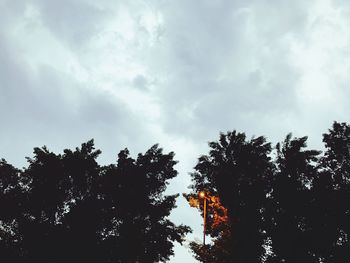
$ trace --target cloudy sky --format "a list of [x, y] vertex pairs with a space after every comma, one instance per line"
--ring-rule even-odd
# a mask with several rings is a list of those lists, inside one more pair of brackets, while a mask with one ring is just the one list
[[[309, 146], [321, 148], [321, 134], [331, 126], [333, 120], [348, 121], [350, 112], [350, 3], [340, 0], [284, 0], [278, 1], [258, 0], [99, 0], [0, 0], [0, 156], [19, 167], [26, 165], [24, 157], [32, 154], [33, 147], [46, 145], [55, 152], [60, 152], [65, 148], [72, 148], [94, 137], [97, 147], [103, 150], [100, 163], [113, 163], [120, 148], [128, 147], [133, 155], [146, 150], [155, 143], [159, 143], [166, 151], [175, 151], [179, 176], [171, 184], [169, 192], [185, 192], [190, 181], [189, 174], [199, 155], [208, 152], [207, 142], [218, 138], [219, 132], [235, 129], [246, 132], [249, 136], [265, 134], [272, 143], [280, 142], [289, 131], [296, 136], [309, 135]], [[173, 221], [187, 223], [196, 231], [188, 239], [200, 239], [200, 216], [179, 197], [178, 207], [172, 215]], [[176, 256], [170, 262], [195, 262], [186, 248], [176, 247]]]

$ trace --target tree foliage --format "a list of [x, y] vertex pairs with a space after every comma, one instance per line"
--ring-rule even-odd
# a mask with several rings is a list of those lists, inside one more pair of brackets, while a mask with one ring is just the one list
[[[247, 140], [245, 134], [234, 131], [226, 134], [220, 134], [219, 141], [209, 143], [210, 150], [208, 155], [204, 155], [200, 157], [192, 175], [193, 181], [192, 189], [195, 193], [204, 189], [213, 195], [218, 195], [222, 201], [222, 204], [227, 208], [228, 212], [229, 221], [224, 229], [218, 233], [210, 227], [208, 227], [208, 232], [214, 239], [214, 245], [208, 250], [212, 253], [202, 262], [259, 262], [264, 253], [263, 245], [266, 237], [264, 229], [264, 219], [263, 215], [265, 204], [265, 196], [269, 192], [268, 183], [271, 178], [273, 167], [270, 162], [269, 154], [271, 150], [270, 144], [266, 142], [265, 137], [259, 137]], [[206, 247], [202, 248], [197, 244], [192, 244], [192, 247], [197, 254], [201, 254], [202, 251], [208, 253]], [[197, 258], [201, 259], [204, 255], [199, 255]]]
[[[235, 131], [220, 135], [219, 140], [209, 143], [209, 153], [200, 157], [192, 175], [191, 196], [195, 196], [200, 191], [205, 191], [212, 195], [218, 196], [228, 211], [228, 223], [216, 229], [210, 219], [212, 211], [208, 210], [208, 221], [207, 234], [211, 236], [212, 242], [206, 245], [194, 242], [191, 243], [191, 248], [196, 258], [202, 262], [225, 262], [242, 263], [261, 262], [282, 263], [313, 262], [338, 263], [348, 262], [350, 255], [350, 191], [350, 125], [335, 122], [332, 128], [323, 137], [325, 153], [307, 148], [307, 137], [293, 138], [289, 133], [283, 142], [278, 144], [273, 149], [263, 136], [247, 140], [246, 135]], [[198, 205], [203, 217], [203, 205]]]
[[168, 219], [170, 212], [175, 206], [176, 195], [163, 195], [169, 180], [176, 176], [174, 153], [164, 154], [156, 144], [144, 154], [139, 154], [137, 159], [130, 158], [127, 148], [119, 153], [117, 163], [101, 167], [97, 162], [100, 151], [95, 149], [92, 140], [73, 150], [66, 149], [63, 154], [52, 153], [46, 147], [34, 149], [34, 157], [28, 158], [29, 166], [21, 170], [15, 168], [4, 160], [0, 160], [0, 253], [5, 262], [92, 262], [158, 262], [167, 260], [173, 253], [173, 241], [182, 242], [186, 233], [191, 230], [186, 226], [177, 226]]
[[314, 242], [317, 248], [316, 253], [326, 262], [337, 262], [344, 263], [349, 261], [350, 255], [350, 206], [348, 201], [350, 198], [350, 126], [345, 123], [334, 122], [332, 128], [327, 133], [323, 134], [323, 140], [326, 150], [320, 161], [320, 171], [313, 184], [315, 214], [317, 213], [318, 219], [314, 218], [313, 224], [314, 228], [315, 236]]
[[291, 134], [289, 134], [282, 144], [277, 144], [276, 149], [277, 158], [274, 163], [276, 167], [271, 186], [271, 194], [268, 199], [267, 213], [268, 227], [267, 231], [272, 242], [274, 255], [271, 260], [273, 262], [313, 262], [315, 256], [310, 253], [310, 241], [309, 234], [311, 225], [310, 220], [312, 216], [310, 213], [312, 197], [310, 189], [312, 180], [317, 173], [317, 169], [314, 163], [318, 160], [318, 156], [320, 152], [312, 150], [306, 150], [306, 145], [307, 137], [297, 138], [292, 139]]
[[[211, 242], [205, 245], [193, 242], [189, 245], [196, 259], [202, 262], [243, 263], [265, 262], [274, 263], [346, 263], [350, 257], [350, 149], [350, 126], [345, 123], [334, 122], [332, 128], [323, 135], [325, 152], [307, 149], [307, 137], [294, 138], [289, 133], [284, 141], [273, 147], [263, 136], [247, 139], [245, 134], [234, 131], [220, 134], [219, 139], [209, 143], [209, 153], [200, 156], [192, 174], [191, 193], [184, 196], [204, 217], [204, 199], [198, 196], [199, 191], [204, 191], [207, 211], [205, 234], [211, 236]], [[120, 151], [116, 163], [104, 166], [98, 164], [97, 159], [101, 152], [95, 149], [92, 139], [73, 150], [65, 149], [62, 154], [55, 154], [45, 147], [35, 148], [26, 168], [18, 169], [1, 159], [0, 164], [0, 253], [4, 262], [52, 262], [83, 262], [100, 263], [115, 262], [165, 262], [173, 253], [173, 241], [183, 243], [185, 234], [190, 231], [189, 227], [175, 224], [168, 218], [175, 205], [176, 195], [164, 195], [165, 191], [170, 180], [176, 176], [174, 153], [165, 154], [157, 144], [135, 158], [130, 157], [128, 149]]]

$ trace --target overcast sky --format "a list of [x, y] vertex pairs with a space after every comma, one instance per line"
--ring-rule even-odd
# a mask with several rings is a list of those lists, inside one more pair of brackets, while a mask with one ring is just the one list
[[[350, 5], [348, 1], [312, 0], [258, 0], [144, 0], [0, 0], [0, 157], [19, 167], [25, 166], [25, 156], [31, 156], [33, 147], [47, 145], [49, 149], [58, 153], [65, 148], [73, 148], [92, 138], [103, 152], [100, 158], [100, 163], [113, 163], [120, 149], [128, 147], [134, 156], [158, 142], [165, 151], [175, 151], [179, 176], [170, 185], [170, 192], [185, 192], [190, 182], [189, 174], [198, 156], [208, 152], [207, 142], [218, 138], [219, 132], [236, 129], [252, 136], [264, 135], [275, 144], [291, 131], [296, 136], [308, 135], [310, 147], [322, 148], [321, 134], [327, 131], [334, 120], [347, 121], [350, 115]], [[172, 216], [174, 221], [190, 225], [195, 231], [188, 239], [201, 239], [201, 219], [196, 211], [188, 207], [183, 198], [179, 198], [178, 205]], [[188, 250], [177, 246], [172, 263], [195, 262]]]

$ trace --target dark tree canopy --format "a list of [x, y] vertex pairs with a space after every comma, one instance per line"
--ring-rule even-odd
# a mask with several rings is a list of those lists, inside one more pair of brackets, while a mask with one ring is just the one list
[[350, 195], [350, 126], [345, 123], [340, 123], [334, 122], [333, 127], [327, 133], [323, 134], [323, 141], [325, 144], [326, 150], [320, 161], [320, 174], [315, 178], [313, 186], [315, 209], [319, 217], [314, 219], [315, 242], [317, 250], [317, 254], [327, 262], [338, 262], [342, 263], [349, 262], [350, 254]]
[[[214, 238], [214, 247], [207, 246], [203, 248], [196, 244], [192, 244], [192, 248], [198, 252], [198, 259], [204, 258], [201, 253], [211, 254], [202, 262], [260, 262], [264, 252], [263, 244], [266, 237], [264, 229], [263, 215], [265, 204], [265, 197], [269, 190], [268, 183], [271, 178], [273, 168], [269, 156], [271, 149], [270, 143], [266, 143], [265, 137], [259, 137], [247, 140], [245, 134], [234, 131], [226, 134], [220, 134], [219, 141], [209, 143], [210, 148], [209, 155], [204, 155], [200, 157], [194, 173], [192, 174], [193, 182], [192, 188], [194, 192], [205, 190], [209, 192], [213, 195], [218, 195], [222, 201], [222, 204], [227, 208], [228, 212], [229, 221], [226, 228], [219, 234], [215, 231], [209, 232]], [[213, 253], [208, 253], [209, 248]], [[208, 230], [212, 230], [209, 226]]]
[[[247, 139], [245, 134], [234, 131], [220, 134], [218, 141], [209, 142], [209, 154], [200, 156], [192, 174], [192, 192], [184, 196], [204, 215], [204, 202], [206, 206], [206, 233], [212, 240], [205, 245], [193, 241], [189, 246], [199, 261], [209, 263], [348, 263], [350, 256], [350, 127], [347, 123], [334, 122], [333, 127], [323, 135], [325, 152], [307, 149], [307, 137], [293, 138], [291, 134], [287, 135], [284, 141], [273, 147], [263, 136]], [[156, 145], [133, 159], [127, 149], [120, 151], [116, 163], [104, 166], [98, 165], [97, 158], [101, 152], [95, 149], [92, 139], [74, 150], [65, 149], [61, 155], [50, 152], [46, 147], [35, 148], [33, 157], [27, 158], [29, 166], [19, 170], [1, 158], [0, 165], [0, 253], [3, 262], [72, 263], [82, 262], [93, 263], [136, 263], [166, 262], [173, 253], [173, 241], [182, 243], [189, 227], [182, 225], [177, 226], [168, 218], [175, 205], [176, 195], [165, 195], [169, 180], [177, 176], [173, 152], [166, 154]], [[199, 198], [199, 191], [204, 191], [205, 195]]]
[[[348, 124], [334, 122], [332, 129], [322, 136], [326, 151], [322, 155], [320, 151], [307, 149], [307, 137], [293, 138], [290, 133], [284, 141], [272, 148], [263, 136], [247, 140], [244, 133], [230, 132], [220, 135], [219, 140], [209, 143], [209, 154], [200, 156], [192, 174], [192, 192], [185, 197], [196, 197], [199, 191], [204, 191], [219, 198], [228, 211], [228, 221], [219, 227], [213, 227], [212, 210], [208, 209], [207, 232], [212, 238], [212, 243], [204, 245], [192, 241], [191, 248], [196, 258], [202, 262], [221, 262], [244, 263], [264, 262], [277, 263], [342, 263], [349, 262], [350, 252], [350, 128]], [[203, 205], [199, 204], [199, 208], [203, 217]]]
[[94, 144], [92, 140], [73, 150], [64, 150], [63, 154], [54, 154], [45, 147], [34, 149], [34, 157], [28, 158], [29, 166], [20, 171], [4, 161], [0, 161], [0, 252], [3, 262], [53, 262], [92, 262], [163, 262], [173, 255], [173, 241], [182, 242], [186, 233], [191, 230], [186, 226], [177, 226], [167, 218], [175, 205], [176, 195], [163, 195], [169, 180], [176, 176], [174, 153], [164, 154], [156, 144], [144, 154], [139, 154], [137, 159], [130, 158], [127, 148], [119, 153], [117, 163], [107, 166], [100, 166], [96, 160], [101, 151], [94, 149]]
[[309, 236], [311, 215], [310, 212], [311, 193], [310, 189], [312, 180], [317, 173], [316, 166], [314, 165], [320, 152], [312, 150], [305, 150], [306, 146], [307, 137], [297, 138], [292, 139], [291, 134], [289, 134], [282, 144], [277, 144], [276, 149], [275, 171], [271, 187], [271, 193], [267, 202], [267, 231], [272, 243], [273, 249], [275, 256], [269, 261], [276, 262], [314, 262], [314, 257], [310, 252], [310, 240]]

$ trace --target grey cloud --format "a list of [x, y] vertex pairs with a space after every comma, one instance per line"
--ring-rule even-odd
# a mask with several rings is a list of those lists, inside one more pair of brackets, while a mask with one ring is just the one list
[[[92, 50], [92, 53], [86, 54], [78, 49], [102, 30], [105, 20], [111, 19], [112, 6], [120, 4], [114, 1], [99, 3], [92, 1], [49, 1], [34, 0], [26, 2], [10, 1], [4, 1], [0, 3], [4, 13], [0, 18], [0, 60], [0, 121], [3, 125], [0, 131], [0, 156], [18, 162], [24, 160], [23, 156], [30, 153], [33, 147], [46, 144], [54, 150], [58, 151], [94, 137], [98, 146], [104, 151], [103, 158], [112, 162], [118, 151], [122, 148], [128, 147], [137, 151], [143, 151], [149, 146], [157, 142], [152, 136], [146, 121], [133, 113], [123, 100], [101, 88], [99, 83], [78, 82], [73, 73], [66, 73], [65, 69], [60, 70], [60, 65], [50, 65], [50, 61], [41, 62], [34, 62], [34, 68], [24, 56], [26, 51], [30, 51], [36, 46], [31, 46], [24, 52], [13, 36], [13, 31], [19, 25], [28, 22], [24, 20], [29, 7], [37, 8], [39, 12], [38, 23], [45, 33], [48, 28], [61, 48], [69, 48], [81, 66], [93, 69], [95, 67], [88, 61], [95, 61], [98, 50]], [[133, 83], [143, 89], [149, 84], [146, 79], [141, 76]], [[38, 49], [45, 44], [45, 34], [42, 39], [37, 39]], [[55, 52], [55, 47], [51, 47], [50, 52]], [[116, 84], [116, 94], [119, 88]], [[90, 56], [91, 60], [83, 55]], [[24, 33], [31, 35], [29, 31]]]
[[[46, 144], [53, 150], [60, 151], [65, 147], [70, 147], [92, 138], [96, 138], [96, 142], [106, 153], [106, 157], [110, 158], [116, 155], [119, 150], [127, 146], [131, 147], [144, 144], [139, 140], [147, 136], [147, 130], [143, 130], [143, 137], [138, 132], [142, 125], [121, 101], [107, 92], [87, 88], [82, 86], [69, 76], [49, 66], [41, 66], [37, 72], [33, 71], [8, 48], [5, 43], [1, 41], [0, 57], [2, 62], [0, 68], [0, 122], [2, 126], [0, 133], [0, 156], [6, 158], [15, 163], [23, 163], [25, 155], [29, 155], [34, 147]], [[113, 158], [108, 160], [112, 162]]]
[[145, 76], [141, 75], [137, 75], [133, 80], [133, 86], [141, 90], [147, 91], [148, 89], [149, 82], [146, 78]]
[[157, 91], [163, 106], [163, 125], [167, 132], [183, 136], [190, 136], [198, 139], [214, 130], [218, 132], [220, 128], [229, 126], [233, 128], [249, 121], [252, 126], [264, 116], [274, 114], [279, 117], [281, 111], [296, 111], [296, 96], [294, 87], [299, 78], [298, 72], [290, 65], [288, 59], [289, 49], [288, 38], [296, 37], [303, 32], [307, 15], [300, 2], [292, 3], [284, 1], [273, 6], [251, 1], [210, 1], [197, 5], [192, 2], [176, 1], [162, 9], [164, 17], [165, 29], [164, 37], [156, 49], [159, 59], [154, 62], [163, 64], [164, 71], [156, 64], [156, 69], [167, 73], [168, 79]]
[[41, 17], [44, 23], [58, 39], [65, 41], [67, 44], [74, 47], [79, 47], [87, 42], [101, 30], [101, 22], [108, 17], [108, 12], [98, 7], [99, 6], [90, 1], [76, 0], [46, 1], [47, 0], [33, 0], [33, 2], [38, 9]]

